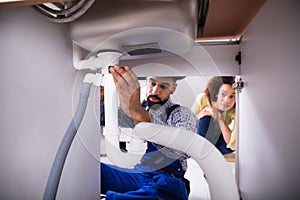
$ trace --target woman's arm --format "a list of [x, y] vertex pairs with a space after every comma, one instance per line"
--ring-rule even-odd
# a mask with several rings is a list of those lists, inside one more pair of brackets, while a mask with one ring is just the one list
[[221, 116], [217, 121], [221, 130], [223, 137], [227, 145], [229, 143], [231, 138], [232, 132], [231, 130], [222, 118]]
[[223, 137], [227, 145], [229, 143], [231, 138], [232, 132], [231, 130], [222, 118], [222, 114], [216, 109], [215, 108], [210, 106], [206, 106], [205, 108], [200, 111], [197, 115], [197, 119], [199, 119], [205, 116], [209, 116], [213, 117], [216, 122], [218, 122], [220, 129], [223, 135]]

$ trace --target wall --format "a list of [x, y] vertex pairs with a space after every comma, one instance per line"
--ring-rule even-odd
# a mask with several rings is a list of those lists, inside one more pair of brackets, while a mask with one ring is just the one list
[[[77, 95], [73, 88], [77, 75], [72, 65], [72, 47], [66, 25], [52, 23], [45, 19], [30, 7], [17, 7], [13, 8], [0, 8], [0, 15], [0, 88], [1, 93], [0, 104], [0, 136], [0, 199], [40, 200], [42, 197], [52, 162], [61, 139], [67, 128], [73, 113], [73, 91]], [[99, 191], [99, 166], [97, 160], [91, 155], [78, 137], [76, 137], [69, 154], [61, 181], [57, 199], [96, 199]]]
[[300, 156], [298, 155], [300, 151], [299, 143], [300, 139], [299, 128], [300, 108], [299, 104], [300, 100], [299, 88], [300, 62], [299, 54], [300, 50], [300, 44], [299, 40], [300, 30], [299, 23], [300, 15], [299, 11], [300, 5], [299, 1], [295, 0], [286, 1], [278, 0], [273, 0], [267, 2], [261, 11], [250, 25], [245, 35], [242, 44], [242, 73], [245, 83], [245, 87], [241, 93], [240, 126], [240, 186], [243, 199], [296, 199], [300, 197], [299, 182]]

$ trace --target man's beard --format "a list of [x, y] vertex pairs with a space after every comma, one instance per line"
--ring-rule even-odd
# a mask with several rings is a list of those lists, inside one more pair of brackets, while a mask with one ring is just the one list
[[[150, 108], [155, 110], [161, 107], [161, 105], [162, 105], [167, 101], [163, 101], [156, 95], [149, 95], [147, 98], [147, 103], [149, 107]], [[151, 98], [154, 98], [158, 100], [157, 102], [153, 102], [149, 99]]]

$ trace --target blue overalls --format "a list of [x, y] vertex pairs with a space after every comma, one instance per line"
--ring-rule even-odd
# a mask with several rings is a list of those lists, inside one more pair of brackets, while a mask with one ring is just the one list
[[209, 140], [210, 142], [214, 144], [217, 149], [223, 154], [228, 154], [234, 152], [234, 151], [229, 148], [227, 148], [226, 143], [221, 132], [217, 133], [215, 133], [215, 128], [214, 130], [215, 124], [215, 123], [211, 116], [205, 116], [199, 119], [197, 133]]
[[167, 200], [188, 200], [189, 187], [188, 180], [183, 178], [184, 172], [178, 160], [171, 159], [158, 150], [151, 142], [148, 142], [148, 149], [142, 158], [140, 163], [136, 165], [133, 169], [122, 168], [112, 165], [101, 163], [101, 193], [106, 195], [106, 200], [133, 200], [131, 199], [156, 200], [160, 199]]
[[[123, 168], [112, 165], [101, 163], [101, 193], [106, 195], [106, 200], [131, 200], [135, 199], [152, 200], [187, 200], [189, 192], [189, 181], [183, 177], [185, 172], [182, 167], [178, 159], [171, 158], [167, 156], [159, 150], [156, 147], [153, 143], [147, 141], [147, 148], [146, 152], [141, 159], [141, 162], [135, 165], [134, 168]], [[167, 111], [167, 116], [179, 105], [177, 105]]]

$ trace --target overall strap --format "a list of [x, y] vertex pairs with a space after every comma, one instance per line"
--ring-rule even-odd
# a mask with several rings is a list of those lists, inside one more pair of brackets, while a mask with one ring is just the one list
[[[165, 155], [155, 147], [153, 143], [148, 141], [147, 143], [147, 147], [146, 154], [142, 157], [141, 162], [142, 164], [153, 167], [153, 168], [160, 169], [168, 173], [174, 174], [177, 177], [182, 177], [184, 174], [184, 170], [183, 170], [179, 160], [173, 158], [169, 158], [169, 157]], [[166, 111], [167, 115], [167, 119], [168, 119], [173, 110], [174, 110], [180, 106], [181, 105], [175, 104], [169, 107], [168, 107]]]
[[173, 111], [174, 110], [179, 107], [181, 106], [179, 104], [175, 104], [171, 106], [166, 109], [167, 117], [167, 121], [170, 115]]

